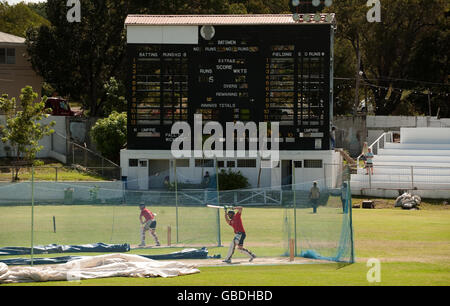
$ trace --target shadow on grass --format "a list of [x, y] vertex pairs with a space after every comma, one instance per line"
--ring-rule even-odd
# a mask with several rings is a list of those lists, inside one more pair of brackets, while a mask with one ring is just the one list
[[337, 266], [336, 270], [338, 270], [354, 264], [354, 263], [339, 262], [335, 265]]

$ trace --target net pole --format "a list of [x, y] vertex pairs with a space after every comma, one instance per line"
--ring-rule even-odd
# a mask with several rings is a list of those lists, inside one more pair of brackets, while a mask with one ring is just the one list
[[293, 198], [294, 216], [294, 239], [295, 243], [294, 250], [295, 256], [297, 256], [297, 221], [296, 202], [296, 193], [295, 189], [296, 189], [295, 183], [296, 185], [295, 174], [295, 164], [293, 160], [292, 162], [292, 168], [293, 186]]
[[178, 198], [177, 181], [177, 175], [176, 168], [177, 170], [176, 162], [176, 158], [174, 161], [174, 177], [175, 185], [175, 195], [176, 213], [176, 237], [177, 245], [179, 242], [179, 235], [178, 210]]
[[[221, 237], [220, 218], [220, 208], [218, 208], [217, 211], [217, 233], [218, 247], [221, 247]], [[215, 161], [216, 179], [216, 183], [217, 201], [217, 205], [220, 206], [219, 189], [219, 175], [218, 170], [217, 157]]]
[[350, 180], [348, 180], [347, 183], [347, 201], [349, 217], [350, 234], [351, 248], [351, 255], [350, 262], [353, 263], [355, 262], [354, 245], [353, 229], [352, 218], [352, 210], [351, 191]]
[[31, 266], [33, 266], [34, 248], [34, 166], [32, 166], [31, 188], [31, 245], [30, 260]]

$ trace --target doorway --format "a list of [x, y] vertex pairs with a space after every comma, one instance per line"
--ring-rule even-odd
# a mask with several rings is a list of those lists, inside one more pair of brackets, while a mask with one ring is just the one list
[[155, 190], [156, 189], [166, 189], [165, 181], [170, 181], [170, 160], [149, 160], [148, 176], [149, 178], [149, 189]]
[[292, 189], [292, 160], [282, 160], [281, 163], [281, 177], [282, 189], [286, 190], [291, 189]]

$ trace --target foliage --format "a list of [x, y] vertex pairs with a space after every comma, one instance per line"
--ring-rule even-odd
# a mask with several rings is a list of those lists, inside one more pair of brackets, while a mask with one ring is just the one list
[[219, 189], [220, 191], [229, 190], [234, 190], [248, 188], [250, 185], [247, 178], [239, 171], [235, 172], [230, 169], [226, 170], [222, 169], [219, 173]]
[[115, 111], [120, 113], [121, 112], [127, 112], [127, 102], [125, 98], [125, 86], [120, 81], [113, 77], [111, 77], [108, 82], [104, 83], [104, 87], [106, 94], [106, 102], [104, 108], [105, 113], [109, 114]]
[[32, 9], [26, 4], [22, 2], [18, 4], [12, 6], [5, 2], [0, 2], [0, 31], [3, 32], [21, 37], [25, 37], [27, 30], [31, 27], [35, 27], [43, 25], [48, 25], [50, 24], [47, 20]]
[[[447, 0], [382, 0], [381, 5], [381, 23], [369, 23], [365, 17], [369, 9], [364, 1], [334, 1], [329, 9], [322, 5], [317, 9], [302, 2], [301, 10], [311, 12], [319, 10], [330, 11], [336, 14], [337, 26], [334, 61], [335, 65], [335, 114], [350, 114], [365, 99], [373, 105], [375, 115], [389, 115], [394, 113], [413, 114], [436, 114], [439, 108], [441, 116], [450, 116], [450, 107], [445, 94], [440, 96], [435, 92], [444, 93], [448, 91], [448, 74], [449, 68], [448, 51], [450, 43], [448, 14], [449, 6]], [[113, 0], [82, 2], [82, 22], [70, 24], [66, 19], [67, 8], [64, 1], [49, 0], [46, 5], [31, 8], [38, 12], [44, 7], [51, 25], [44, 25], [27, 33], [27, 44], [33, 66], [60, 94], [82, 102], [86, 114], [94, 116], [106, 116], [113, 110], [121, 111], [111, 104], [117, 103], [122, 94], [109, 95], [108, 90], [116, 90], [111, 78], [115, 79], [119, 84], [125, 84], [125, 36], [123, 24], [127, 14], [274, 14], [290, 12], [289, 1], [269, 0], [199, 0], [185, 1]], [[358, 53], [361, 57], [360, 68], [362, 72], [360, 89], [356, 98], [355, 82], [359, 76], [357, 61]], [[402, 99], [403, 89], [411, 91], [411, 95]], [[426, 90], [433, 92], [429, 95], [422, 93]]]
[[42, 90], [41, 92], [42, 96], [52, 97], [55, 90], [49, 83], [44, 82], [42, 86]]
[[100, 119], [95, 124], [90, 131], [90, 135], [92, 139], [96, 145], [98, 150], [106, 157], [113, 161], [118, 162], [120, 158], [120, 150], [125, 146], [127, 138], [127, 113], [122, 113], [114, 112], [106, 118]]
[[[1, 142], [8, 143], [15, 155], [17, 162], [22, 161], [33, 162], [37, 153], [44, 147], [38, 143], [45, 136], [50, 135], [55, 132], [52, 128], [56, 122], [44, 123], [40, 121], [49, 116], [49, 110], [45, 108], [46, 97], [42, 98], [40, 102], [35, 102], [39, 95], [34, 92], [31, 86], [27, 86], [21, 91], [19, 108], [17, 107], [15, 98], [8, 99], [8, 95], [3, 95], [0, 99], [0, 110], [6, 114], [6, 125], [1, 127]], [[16, 172], [16, 179], [18, 179], [18, 169]]]
[[123, 24], [128, 11], [128, 2], [111, 0], [86, 2], [81, 6], [81, 22], [70, 23], [67, 19], [66, 1], [50, 0], [47, 3], [47, 15], [52, 25], [29, 30], [27, 34], [27, 48], [34, 69], [63, 96], [68, 96], [73, 100], [81, 102], [86, 114], [93, 116], [101, 116], [106, 115], [104, 108], [107, 98], [107, 93], [104, 86], [112, 77], [122, 75], [125, 46], [125, 32]]
[[[432, 83], [443, 84], [435, 91], [442, 92], [448, 91], [448, 79], [448, 47], [450, 43], [448, 21], [445, 15], [448, 10], [448, 3], [444, 0], [429, 1], [423, 0], [383, 0], [381, 7], [381, 23], [369, 23], [366, 19], [366, 14], [368, 10], [364, 1], [350, 5], [344, 1], [335, 1], [329, 10], [336, 13], [338, 26], [336, 45], [336, 62], [352, 62], [351, 66], [344, 66], [336, 67], [335, 75], [352, 79], [347, 82], [349, 90], [345, 91], [336, 91], [344, 97], [351, 95], [355, 97], [355, 80], [357, 76], [357, 59], [359, 53], [361, 57], [362, 84], [357, 101], [364, 99], [365, 93], [363, 87], [367, 89], [369, 97], [374, 103], [375, 115], [390, 115], [394, 112], [412, 115], [417, 114], [428, 114], [428, 96], [421, 92]], [[437, 95], [432, 102], [434, 115], [439, 106], [447, 110], [443, 105], [446, 98], [443, 94], [440, 99]], [[338, 109], [340, 113], [351, 113], [354, 107], [353, 102], [348, 104], [346, 110]], [[403, 90], [412, 90], [412, 94], [405, 98]], [[353, 66], [353, 72], [347, 69]], [[450, 112], [445, 114], [450, 117]], [[350, 43], [351, 49], [347, 48]]]
[[28, 7], [41, 16], [46, 19], [47, 19], [47, 15], [46, 10], [47, 6], [47, 2], [41, 2], [35, 3], [29, 2], [31, 3], [27, 3]]

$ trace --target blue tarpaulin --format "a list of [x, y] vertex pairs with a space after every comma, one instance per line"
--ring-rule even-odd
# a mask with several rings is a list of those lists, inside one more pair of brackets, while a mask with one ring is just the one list
[[[181, 251], [168, 254], [152, 255], [138, 255], [146, 258], [156, 260], [168, 260], [191, 259], [201, 259], [216, 258], [220, 258], [220, 255], [208, 256], [208, 252], [207, 248], [202, 248], [200, 249], [186, 249]], [[88, 256], [62, 256], [64, 257], [46, 258], [33, 258], [33, 265], [55, 264], [59, 264], [66, 263], [70, 261], [75, 260], [86, 258]], [[4, 263], [9, 266], [22, 265], [31, 265], [31, 259], [27, 258], [14, 258], [12, 259], [8, 259], [0, 260], [0, 262]]]
[[[114, 244], [94, 243], [96, 244], [74, 245], [63, 245], [51, 244], [43, 246], [33, 246], [33, 254], [42, 254], [65, 253], [76, 253], [95, 252], [99, 253], [108, 252], [127, 252], [131, 249], [129, 244]], [[17, 255], [27, 255], [31, 254], [31, 248], [25, 247], [2, 247], [0, 250], [0, 255], [6, 256]]]

